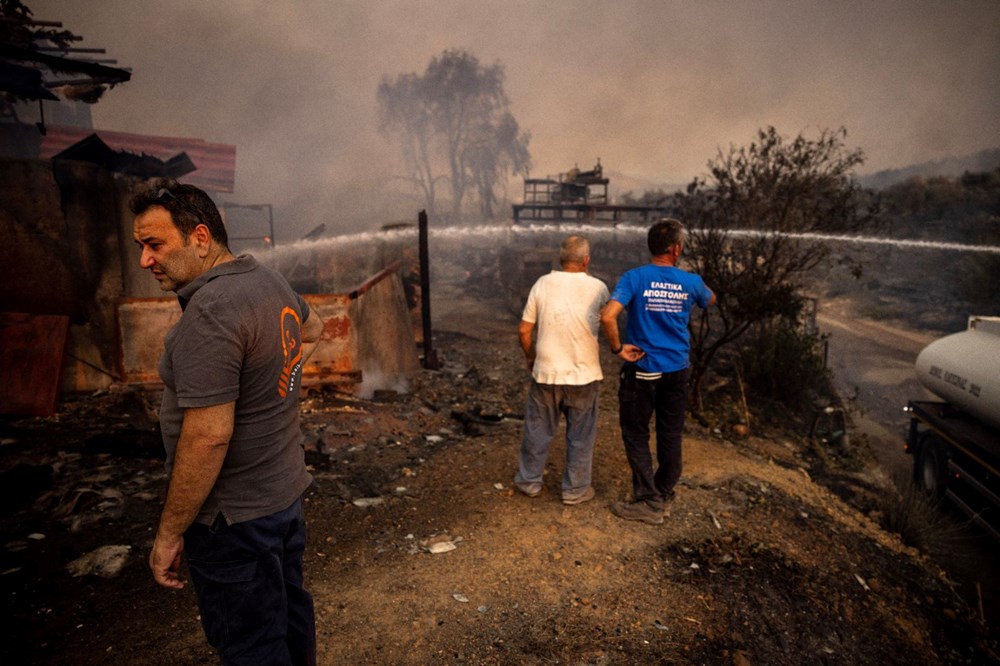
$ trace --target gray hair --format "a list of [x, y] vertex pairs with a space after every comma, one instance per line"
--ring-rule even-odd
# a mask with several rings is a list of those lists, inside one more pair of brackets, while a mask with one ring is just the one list
[[671, 218], [662, 218], [650, 228], [647, 239], [648, 249], [653, 256], [667, 253], [673, 245], [684, 244], [686, 237], [686, 231], [682, 223], [678, 220]]
[[586, 258], [590, 256], [590, 245], [589, 241], [586, 237], [578, 235], [570, 235], [563, 240], [560, 247], [560, 263], [575, 263], [582, 264]]

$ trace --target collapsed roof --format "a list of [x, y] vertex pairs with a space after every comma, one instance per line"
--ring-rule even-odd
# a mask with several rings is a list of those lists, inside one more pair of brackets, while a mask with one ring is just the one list
[[42, 137], [39, 157], [43, 159], [75, 159], [101, 164], [112, 171], [141, 177], [168, 176], [199, 187], [207, 191], [230, 193], [234, 191], [236, 160], [236, 145], [209, 143], [201, 139], [184, 137], [167, 137], [63, 126], [48, 126], [46, 134]]
[[[55, 100], [59, 98], [51, 92], [54, 88], [67, 91], [84, 90], [90, 91], [90, 96], [79, 96], [82, 101], [95, 101], [101, 96], [93, 91], [103, 92], [106, 86], [112, 86], [129, 81], [132, 75], [128, 70], [109, 66], [88, 60], [78, 60], [64, 56], [42, 52], [36, 48], [19, 46], [7, 43], [0, 43], [0, 91], [8, 92], [21, 99], [32, 100]], [[53, 80], [45, 73], [67, 75], [72, 78]]]

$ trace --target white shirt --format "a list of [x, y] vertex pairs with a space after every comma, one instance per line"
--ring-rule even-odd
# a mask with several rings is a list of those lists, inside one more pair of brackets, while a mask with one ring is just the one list
[[609, 298], [609, 291], [602, 281], [583, 272], [570, 272], [554, 270], [536, 281], [529, 294], [521, 319], [537, 325], [536, 354], [532, 375], [536, 382], [543, 384], [583, 385], [603, 379], [599, 358], [598, 336], [600, 311]]

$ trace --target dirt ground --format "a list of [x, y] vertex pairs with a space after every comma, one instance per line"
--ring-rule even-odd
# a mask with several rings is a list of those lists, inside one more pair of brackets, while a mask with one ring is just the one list
[[[753, 432], [748, 439], [730, 438], [724, 424], [701, 425], [689, 418], [681, 486], [662, 526], [619, 521], [608, 510], [609, 502], [629, 496], [630, 476], [618, 435], [615, 366], [607, 357], [594, 469], [595, 500], [567, 507], [558, 500], [564, 448], [553, 442], [543, 495], [531, 499], [512, 491], [527, 375], [516, 341], [516, 318], [495, 298], [470, 299], [454, 284], [434, 295], [435, 347], [445, 367], [414, 376], [407, 393], [382, 392], [369, 401], [328, 389], [309, 393], [302, 402], [307, 456], [317, 482], [305, 498], [311, 534], [305, 570], [316, 602], [320, 664], [943, 664], [985, 664], [999, 659], [994, 628], [985, 625], [964, 584], [825, 486], [832, 458], [819, 465], [805, 442], [788, 436]], [[0, 423], [0, 471], [4, 476], [0, 583], [7, 633], [0, 655], [6, 664], [193, 664], [217, 662], [202, 634], [193, 589], [175, 592], [155, 587], [145, 562], [158, 515], [165, 478], [152, 425], [157, 396], [121, 390], [68, 401], [52, 419], [9, 419]], [[67, 567], [87, 553], [120, 545], [98, 574], [73, 575]], [[873, 486], [871, 473], [854, 471], [860, 485]]]

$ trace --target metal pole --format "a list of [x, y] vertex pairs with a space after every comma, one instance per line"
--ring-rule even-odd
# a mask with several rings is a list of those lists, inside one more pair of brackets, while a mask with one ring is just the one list
[[274, 234], [273, 217], [273, 209], [271, 204], [266, 204], [268, 210], [269, 218], [270, 242], [270, 247], [273, 249], [276, 243]]
[[428, 238], [428, 218], [425, 210], [421, 210], [418, 217], [419, 256], [422, 311], [423, 349], [424, 350], [423, 365], [425, 369], [438, 370], [440, 366], [435, 352], [432, 347], [431, 314], [430, 309], [430, 292]]

